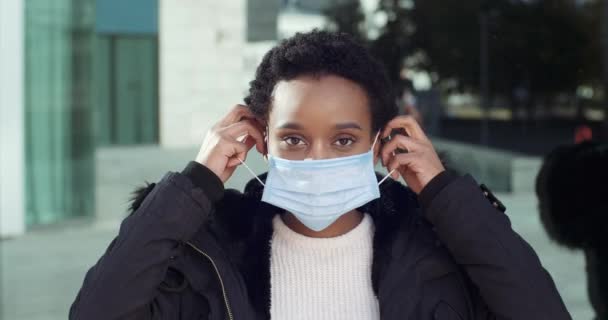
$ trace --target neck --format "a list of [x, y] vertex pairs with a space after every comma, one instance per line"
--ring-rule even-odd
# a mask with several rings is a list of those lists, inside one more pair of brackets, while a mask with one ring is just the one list
[[341, 216], [333, 223], [325, 229], [318, 231], [311, 230], [299, 221], [293, 214], [289, 213], [284, 214], [282, 217], [283, 222], [293, 231], [308, 237], [319, 238], [330, 238], [340, 236], [347, 233], [355, 228], [363, 219], [363, 213], [356, 210], [353, 210]]

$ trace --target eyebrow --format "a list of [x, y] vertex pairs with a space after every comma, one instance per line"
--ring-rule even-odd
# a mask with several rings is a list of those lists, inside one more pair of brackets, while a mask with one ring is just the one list
[[278, 127], [276, 128], [281, 129], [287, 129], [298, 130], [302, 129], [302, 126], [297, 123], [289, 122], [287, 123], [285, 123]]
[[354, 129], [363, 130], [357, 123], [351, 122], [346, 122], [348, 123], [343, 123], [335, 125], [335, 129], [337, 130], [350, 129]]
[[[335, 125], [334, 127], [336, 130], [353, 129], [364, 130], [357, 123], [351, 122], [347, 122], [345, 123], [340, 123]], [[300, 130], [303, 128], [300, 124], [292, 122], [288, 122], [278, 127], [278, 129], [285, 129]]]

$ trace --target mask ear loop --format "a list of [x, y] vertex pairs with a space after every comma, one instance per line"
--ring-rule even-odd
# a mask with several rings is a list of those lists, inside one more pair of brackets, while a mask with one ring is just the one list
[[[237, 158], [245, 167], [250, 173], [261, 185], [265, 187], [265, 183], [259, 178], [257, 174], [255, 174], [251, 168], [242, 160], [239, 158]], [[265, 134], [266, 149], [268, 149], [267, 145], [268, 143], [268, 127], [266, 127]], [[268, 163], [268, 156], [269, 155], [265, 154], [262, 156], [266, 163]]]
[[375, 145], [378, 139], [380, 132], [381, 131], [378, 131], [374, 139], [374, 141], [372, 145], [372, 149], [371, 147], [372, 152], [374, 151]]
[[395, 170], [394, 168], [393, 170], [392, 170], [386, 175], [384, 177], [378, 184], [379, 187], [384, 181], [388, 179]]
[[[378, 184], [379, 187], [383, 182], [389, 178], [396, 169], [392, 169], [388, 174], [384, 176]], [[378, 140], [378, 139], [380, 132], [381, 131], [378, 131], [375, 137], [374, 141], [372, 145], [372, 153], [374, 150], [375, 145]]]
[[253, 171], [244, 161], [239, 158], [237, 158], [245, 167], [251, 174], [254, 177], [265, 187], [265, 185], [262, 181]]

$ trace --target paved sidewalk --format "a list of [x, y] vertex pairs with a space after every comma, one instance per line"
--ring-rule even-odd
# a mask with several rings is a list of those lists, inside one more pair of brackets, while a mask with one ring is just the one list
[[[74, 222], [69, 225], [32, 231], [20, 238], [0, 242], [2, 263], [2, 290], [1, 319], [12, 320], [52, 320], [67, 319], [68, 309], [76, 294], [86, 271], [98, 258], [117, 231], [118, 225], [115, 221], [94, 224], [83, 222]], [[537, 250], [544, 265], [553, 276], [562, 295], [574, 319], [591, 319], [592, 313], [587, 299], [583, 257], [581, 253], [568, 251], [551, 243], [540, 226], [534, 197], [530, 195], [504, 195], [500, 197], [506, 204], [515, 229]]]

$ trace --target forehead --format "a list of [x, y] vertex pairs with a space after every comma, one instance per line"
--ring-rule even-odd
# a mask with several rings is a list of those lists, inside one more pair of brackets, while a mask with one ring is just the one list
[[332, 75], [325, 75], [320, 77], [304, 76], [287, 81], [278, 82], [273, 93], [273, 103], [269, 118], [269, 126], [279, 126], [287, 122], [296, 122], [304, 126], [329, 126], [341, 122], [357, 122], [364, 129], [371, 130], [371, 115], [368, 98], [364, 89], [354, 82], [344, 78]]

